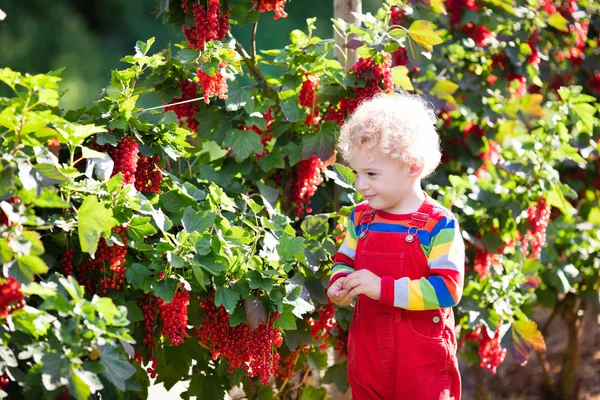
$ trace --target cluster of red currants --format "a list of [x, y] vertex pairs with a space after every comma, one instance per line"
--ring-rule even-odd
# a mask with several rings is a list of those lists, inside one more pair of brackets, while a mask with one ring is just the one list
[[[222, 13], [219, 0], [209, 0], [207, 9], [202, 5], [196, 2], [193, 6], [193, 13], [195, 24], [193, 27], [189, 28], [184, 25], [183, 30], [185, 36], [188, 41], [190, 47], [197, 50], [204, 50], [206, 42], [214, 40], [221, 40], [226, 37], [230, 29], [228, 13]], [[186, 14], [189, 10], [187, 1], [183, 1], [182, 6]]]
[[[281, 330], [273, 326], [274, 322], [280, 315], [275, 311], [267, 321], [260, 324], [254, 331], [244, 322], [232, 328], [229, 323], [229, 315], [223, 306], [215, 307], [213, 294], [208, 298], [200, 301], [201, 307], [206, 315], [204, 322], [198, 327], [193, 329], [194, 335], [210, 348], [214, 360], [221, 356], [228, 360], [229, 365], [233, 368], [243, 368], [250, 377], [259, 376], [262, 383], [266, 385], [271, 375], [278, 376], [278, 369], [280, 356], [276, 349], [280, 347], [283, 341]], [[230, 367], [229, 372], [233, 372]]]
[[0, 283], [0, 318], [6, 318], [9, 314], [18, 309], [22, 308], [24, 305], [24, 297], [21, 291], [20, 283], [15, 279], [10, 277], [5, 279], [5, 283]]

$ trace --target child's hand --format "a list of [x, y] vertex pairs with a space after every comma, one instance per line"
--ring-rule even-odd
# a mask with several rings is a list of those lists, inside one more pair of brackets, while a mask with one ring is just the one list
[[339, 306], [346, 306], [350, 304], [352, 300], [352, 297], [347, 298], [347, 292], [344, 288], [344, 284], [346, 277], [341, 277], [336, 280], [329, 288], [327, 291], [327, 295], [331, 301], [335, 304]]
[[381, 289], [381, 278], [370, 271], [365, 269], [360, 269], [362, 270], [356, 271], [345, 277], [344, 285], [343, 288], [348, 292], [345, 297], [352, 299], [360, 294], [363, 294], [374, 300], [378, 301], [380, 299]]

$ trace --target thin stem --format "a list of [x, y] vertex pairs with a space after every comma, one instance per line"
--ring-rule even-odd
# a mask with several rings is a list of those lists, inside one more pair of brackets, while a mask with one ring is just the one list
[[196, 101], [203, 100], [203, 97], [197, 97], [199, 98], [190, 99], [174, 103], [166, 104], [159, 106], [143, 109], [138, 111], [134, 113], [142, 113], [144, 112], [162, 108], [175, 106], [178, 105]]
[[[256, 35], [257, 31], [258, 21], [257, 21], [253, 23], [252, 28], [250, 40], [250, 54], [252, 62], [256, 64]], [[260, 0], [258, 1], [257, 7], [261, 6], [260, 5]]]

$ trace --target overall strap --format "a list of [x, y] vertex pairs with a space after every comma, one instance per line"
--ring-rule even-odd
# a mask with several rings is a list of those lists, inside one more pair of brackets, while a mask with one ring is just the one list
[[434, 205], [425, 200], [421, 205], [417, 211], [411, 214], [411, 218], [409, 222], [409, 227], [414, 227], [419, 229], [423, 229], [431, 215], [434, 207]]
[[376, 214], [376, 210], [369, 207], [361, 212], [359, 223], [361, 230], [358, 236], [358, 239], [364, 239], [374, 218]]

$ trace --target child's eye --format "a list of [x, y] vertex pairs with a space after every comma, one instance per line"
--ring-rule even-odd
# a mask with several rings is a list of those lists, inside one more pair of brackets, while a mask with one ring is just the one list
[[371, 177], [377, 176], [377, 174], [373, 172], [368, 172], [367, 175]]

